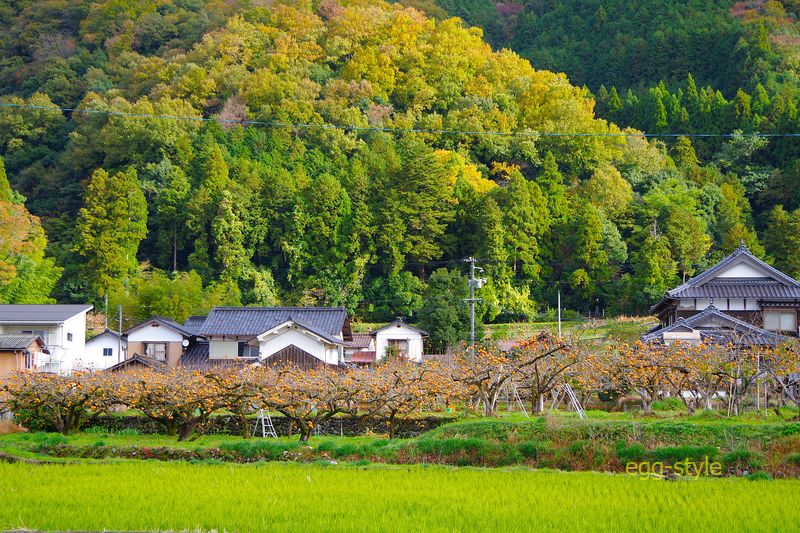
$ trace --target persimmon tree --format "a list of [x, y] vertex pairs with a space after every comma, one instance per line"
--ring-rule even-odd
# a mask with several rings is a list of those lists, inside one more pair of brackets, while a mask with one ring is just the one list
[[625, 391], [633, 391], [638, 395], [642, 402], [644, 413], [650, 413], [652, 409], [652, 403], [658, 396], [662, 392], [670, 388], [666, 373], [672, 368], [669, 351], [665, 350], [663, 346], [638, 341], [632, 344], [621, 342], [609, 344], [602, 355], [602, 367], [606, 377], [616, 390]]
[[30, 424], [44, 424], [65, 435], [78, 430], [88, 421], [106, 412], [116, 403], [114, 391], [118, 388], [114, 374], [104, 373], [74, 373], [68, 376], [49, 373], [37, 373], [24, 371], [11, 374], [2, 383], [0, 389], [5, 397], [2, 401], [4, 408], [18, 416], [23, 425]]
[[346, 412], [352, 404], [350, 400], [352, 383], [345, 372], [335, 369], [322, 368], [308, 369], [289, 366], [280, 368], [268, 368], [263, 370], [274, 374], [269, 378], [276, 385], [264, 389], [261, 401], [271, 409], [280, 413], [293, 422], [299, 430], [301, 443], [308, 441], [314, 429], [323, 422], [340, 413]]
[[520, 371], [525, 387], [531, 391], [531, 408], [534, 413], [544, 412], [544, 397], [562, 385], [572, 377], [570, 370], [577, 368], [580, 360], [577, 342], [566, 342], [550, 335], [543, 334], [521, 342], [512, 351], [524, 364], [520, 365]]
[[543, 333], [534, 341], [530, 341], [525, 349], [506, 352], [499, 349], [496, 345], [488, 344], [476, 347], [475, 351], [466, 350], [454, 356], [452, 366], [452, 380], [465, 386], [472, 396], [477, 396], [484, 405], [484, 414], [488, 417], [495, 414], [499, 397], [512, 379], [523, 379], [525, 370], [543, 360], [566, 348], [566, 344], [560, 341], [552, 341]]
[[246, 439], [251, 437], [249, 416], [264, 407], [262, 400], [265, 396], [265, 390], [276, 385], [270, 379], [273, 374], [258, 367], [247, 366], [242, 368], [224, 369], [206, 373], [204, 377], [215, 385], [219, 396], [219, 404], [238, 419], [242, 437]]
[[360, 389], [360, 400], [358, 406], [360, 418], [385, 418], [391, 437], [395, 437], [397, 419], [417, 414], [442, 398], [448, 403], [453, 399], [462, 397], [463, 388], [453, 381], [447, 369], [439, 362], [428, 362], [417, 364], [399, 359], [389, 359], [379, 363], [373, 368], [352, 371], [355, 378], [363, 385]]
[[216, 381], [207, 379], [202, 372], [176, 368], [165, 373], [146, 370], [136, 370], [121, 374], [122, 382], [118, 401], [124, 404], [163, 426], [168, 435], [177, 435], [179, 441], [187, 440], [207, 423], [211, 414], [224, 406], [223, 393]]

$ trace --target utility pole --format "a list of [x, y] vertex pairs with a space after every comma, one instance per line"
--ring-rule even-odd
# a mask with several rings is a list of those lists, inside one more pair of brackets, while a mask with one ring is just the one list
[[558, 336], [560, 340], [562, 337], [562, 330], [561, 309], [561, 292], [559, 289], [558, 294]]
[[118, 329], [118, 363], [123, 361], [121, 360], [122, 354], [121, 350], [122, 346], [122, 306], [120, 303], [118, 306], [119, 331]]
[[104, 297], [105, 306], [104, 321], [104, 330], [108, 329], [108, 314], [109, 310], [108, 307], [108, 295], [107, 293]]
[[470, 263], [470, 276], [469, 280], [470, 298], [466, 300], [470, 305], [470, 349], [474, 354], [476, 336], [475, 329], [475, 304], [483, 301], [482, 299], [474, 297], [476, 288], [479, 289], [486, 283], [486, 279], [482, 278], [476, 278], [475, 275], [476, 270], [482, 272], [484, 270], [476, 266], [477, 259], [470, 257], [463, 261]]

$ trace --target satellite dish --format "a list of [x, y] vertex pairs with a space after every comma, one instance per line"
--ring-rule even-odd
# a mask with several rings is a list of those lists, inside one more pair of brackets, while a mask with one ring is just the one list
[[188, 347], [189, 345], [189, 341], [188, 339], [184, 339], [182, 342], [183, 347]]

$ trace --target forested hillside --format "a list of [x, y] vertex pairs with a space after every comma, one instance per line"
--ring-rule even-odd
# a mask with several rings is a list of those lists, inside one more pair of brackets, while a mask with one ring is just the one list
[[[690, 140], [651, 141], [595, 116], [595, 98], [562, 75], [538, 69], [512, 51], [493, 51], [478, 29], [470, 29], [429, 2], [413, 2], [421, 9], [374, 0], [203, 1], [50, 0], [1, 2], [0, 147], [15, 199], [0, 197], [4, 210], [23, 203], [47, 231], [49, 260], [41, 257], [43, 238], [34, 253], [0, 244], [0, 261], [56, 261], [28, 274], [41, 288], [27, 298], [119, 303], [135, 318], [156, 312], [180, 319], [217, 303], [345, 305], [366, 320], [416, 315], [429, 323], [461, 321], [464, 280], [458, 260], [471, 254], [481, 259], [490, 283], [482, 290], [484, 320], [531, 316], [553, 305], [559, 288], [571, 309], [642, 312], [668, 288], [743, 241], [793, 275], [800, 274], [796, 254], [800, 214], [775, 209], [761, 245], [755, 231], [752, 203], [773, 179], [793, 180], [789, 165], [776, 172], [769, 162], [748, 157], [766, 151], [748, 137], [710, 141], [695, 149]], [[610, 93], [601, 100], [600, 111], [619, 118], [641, 114], [647, 98], [616, 103]], [[788, 95], [780, 120], [751, 106], [751, 113], [800, 132]], [[780, 161], [795, 159], [796, 140], [786, 139]], [[450, 318], [442, 294], [459, 304]], [[698, 89], [697, 105], [705, 110], [707, 93]], [[769, 110], [779, 104], [766, 88]], [[779, 201], [765, 198], [762, 210]], [[4, 270], [9, 279], [25, 274]]]

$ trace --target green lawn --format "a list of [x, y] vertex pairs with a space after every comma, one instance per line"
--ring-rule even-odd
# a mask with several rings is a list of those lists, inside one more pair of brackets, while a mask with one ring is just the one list
[[352, 531], [543, 531], [547, 530], [598, 531], [787, 531], [800, 525], [800, 508], [796, 500], [800, 481], [757, 481], [718, 479], [670, 482], [619, 475], [500, 469], [421, 467], [367, 467], [282, 464], [220, 465], [146, 462], [46, 465], [0, 464], [0, 529], [21, 528], [79, 530]]

